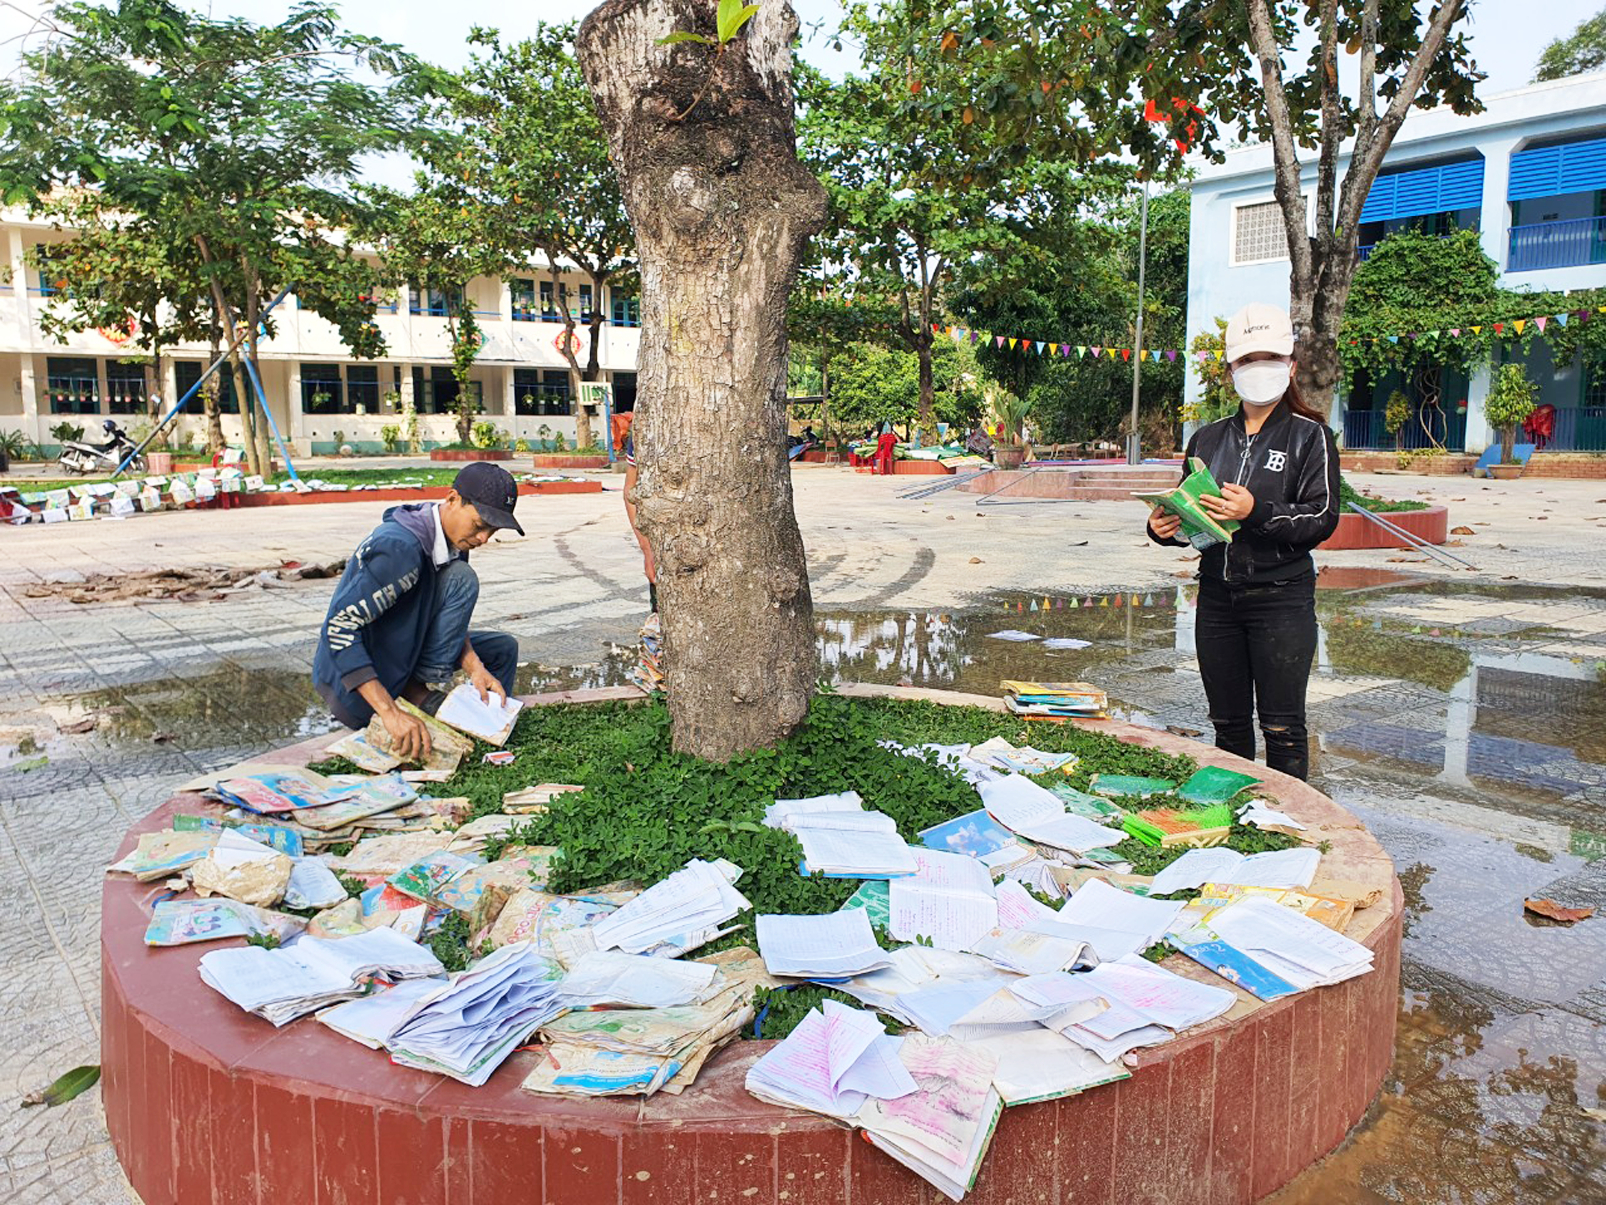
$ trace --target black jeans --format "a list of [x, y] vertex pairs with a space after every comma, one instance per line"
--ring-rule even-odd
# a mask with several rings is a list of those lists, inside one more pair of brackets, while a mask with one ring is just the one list
[[1307, 685], [1317, 641], [1313, 575], [1286, 582], [1260, 586], [1230, 587], [1208, 578], [1201, 580], [1196, 617], [1196, 650], [1218, 747], [1253, 761], [1257, 747], [1253, 724], [1257, 705], [1266, 745], [1266, 765], [1304, 781], [1309, 773], [1309, 752], [1305, 710]]

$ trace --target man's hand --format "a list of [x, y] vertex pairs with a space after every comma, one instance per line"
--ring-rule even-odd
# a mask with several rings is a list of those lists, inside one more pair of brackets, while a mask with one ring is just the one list
[[501, 704], [506, 705], [506, 692], [499, 680], [487, 670], [483, 664], [478, 662], [469, 671], [469, 683], [478, 691], [481, 701], [489, 706], [491, 693], [497, 694]]
[[1148, 526], [1157, 538], [1164, 539], [1170, 539], [1175, 537], [1181, 526], [1181, 517], [1157, 506], [1151, 513]]
[[1252, 513], [1255, 505], [1255, 498], [1249, 490], [1240, 485], [1227, 484], [1222, 486], [1220, 496], [1206, 494], [1200, 496], [1199, 501], [1204, 510], [1215, 519], [1242, 521]]
[[432, 745], [428, 729], [422, 721], [397, 707], [393, 707], [381, 714], [382, 723], [391, 739], [393, 753], [407, 762], [422, 761], [430, 755]]

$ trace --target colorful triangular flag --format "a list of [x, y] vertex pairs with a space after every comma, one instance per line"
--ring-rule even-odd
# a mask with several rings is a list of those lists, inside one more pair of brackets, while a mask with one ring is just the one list
[[1527, 323], [1525, 319], [1514, 320], [1512, 324], [1516, 333], [1521, 336]]
[[1541, 333], [1544, 331], [1549, 320], [1549, 316], [1541, 316], [1534, 317], [1533, 321]]

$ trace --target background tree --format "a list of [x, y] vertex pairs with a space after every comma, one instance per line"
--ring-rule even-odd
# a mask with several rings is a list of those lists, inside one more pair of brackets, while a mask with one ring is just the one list
[[[833, 361], [831, 412], [843, 435], [862, 438], [869, 426], [889, 422], [909, 428], [919, 421], [918, 403], [920, 368], [916, 354], [903, 347], [888, 347], [874, 343], [849, 343]], [[940, 336], [932, 349], [933, 418], [949, 424], [948, 441], [962, 442], [964, 433], [982, 414], [982, 377], [971, 346]]]
[[1544, 48], [1536, 66], [1534, 82], [1548, 81], [1597, 70], [1606, 64], [1606, 9], [1579, 23], [1568, 37], [1554, 39]]
[[35, 254], [35, 263], [47, 274], [56, 292], [38, 316], [42, 332], [65, 344], [71, 334], [94, 329], [128, 335], [125, 359], [142, 361], [146, 412], [153, 426], [174, 399], [163, 399], [163, 352], [177, 343], [204, 338], [217, 331], [195, 249], [187, 240], [173, 238], [162, 222], [105, 211], [102, 194], [92, 189], [70, 189], [45, 197], [34, 212], [50, 219], [56, 230], [71, 233], [66, 239], [43, 246], [45, 258]]
[[332, 323], [355, 356], [379, 355], [384, 345], [372, 320], [375, 272], [338, 232], [352, 224], [357, 206], [349, 186], [363, 154], [397, 145], [411, 111], [394, 91], [358, 82], [352, 67], [393, 75], [406, 59], [393, 45], [340, 30], [333, 7], [301, 3], [278, 25], [259, 25], [240, 19], [213, 20], [164, 0], [120, 0], [116, 6], [69, 2], [52, 10], [58, 35], [24, 57], [25, 83], [0, 85], [0, 198], [35, 206], [61, 186], [97, 189], [104, 210], [151, 223], [165, 241], [193, 246], [220, 330], [245, 332], [233, 360], [251, 469], [267, 467], [267, 434], [253, 419], [247, 360], [254, 366], [259, 338], [276, 328], [262, 310], [281, 289], [294, 285], [298, 306]]
[[818, 668], [811, 595], [785, 451], [788, 299], [805, 247], [825, 219], [825, 192], [796, 157], [791, 69], [797, 18], [787, 3], [763, 3], [746, 23], [704, 0], [607, 0], [579, 28], [578, 58], [596, 103], [636, 238], [641, 274], [642, 333], [634, 439], [638, 457], [637, 515], [657, 562], [675, 749], [719, 760], [787, 736], [805, 717]]
[[[1298, 383], [1308, 402], [1325, 410], [1340, 371], [1337, 339], [1357, 259], [1358, 218], [1372, 184], [1409, 109], [1444, 104], [1464, 115], [1480, 108], [1472, 90], [1480, 78], [1457, 24], [1466, 16], [1465, 0], [1444, 0], [1423, 17], [1412, 0], [959, 0], [900, 16], [893, 55], [918, 60], [938, 47], [948, 66], [912, 81], [909, 105], [941, 137], [972, 157], [976, 174], [1000, 178], [1029, 156], [1085, 159], [1117, 147], [1127, 147], [1146, 168], [1172, 159], [1179, 143], [1215, 155], [1228, 134], [1269, 143], [1290, 253], [1290, 308], [1297, 332]], [[1340, 55], [1355, 57], [1359, 92], [1351, 98], [1340, 85], [1348, 65]], [[1314, 167], [1314, 216], [1308, 211], [1301, 152]], [[1340, 179], [1341, 149], [1350, 159]]]
[[[602, 328], [610, 316], [604, 297], [635, 288], [634, 237], [595, 107], [572, 51], [574, 24], [537, 25], [533, 37], [504, 47], [496, 30], [476, 27], [469, 34], [470, 45], [480, 48], [461, 72], [428, 71], [428, 91], [435, 103], [434, 117], [454, 131], [449, 162], [432, 155], [433, 165], [462, 189], [466, 202], [485, 210], [482, 235], [515, 267], [532, 263], [538, 255], [547, 262], [553, 299], [563, 328], [557, 347], [579, 381], [595, 381], [602, 377], [599, 358]], [[582, 310], [578, 298], [566, 297], [565, 266], [577, 266], [590, 281], [591, 307]], [[593, 442], [589, 411], [576, 400], [577, 444], [583, 448]], [[582, 324], [588, 331], [583, 344], [576, 333]]]
[[500, 276], [512, 262], [501, 239], [494, 234], [498, 213], [464, 195], [450, 176], [422, 171], [415, 175], [415, 192], [409, 196], [379, 186], [362, 189], [369, 206], [356, 229], [360, 238], [376, 249], [391, 287], [412, 289], [422, 297], [436, 298], [443, 304], [452, 373], [459, 389], [453, 407], [458, 444], [470, 445], [474, 419], [483, 402], [470, 375], [484, 340], [466, 292], [469, 283], [478, 276]]

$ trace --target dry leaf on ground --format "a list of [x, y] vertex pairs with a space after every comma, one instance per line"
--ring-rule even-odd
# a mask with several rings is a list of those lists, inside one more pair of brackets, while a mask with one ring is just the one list
[[1526, 899], [1523, 904], [1526, 911], [1553, 920], [1565, 923], [1571, 923], [1592, 917], [1594, 913], [1594, 908], [1571, 908], [1560, 905], [1550, 899]]

